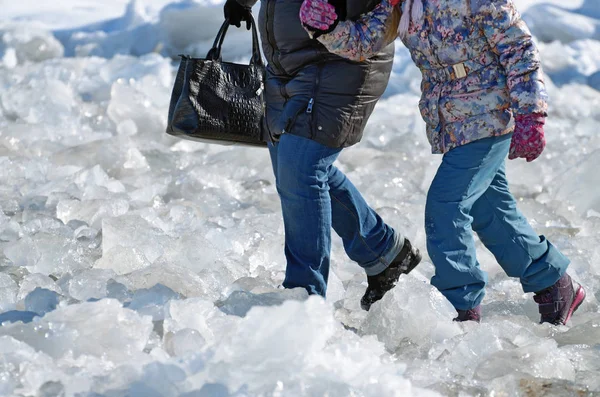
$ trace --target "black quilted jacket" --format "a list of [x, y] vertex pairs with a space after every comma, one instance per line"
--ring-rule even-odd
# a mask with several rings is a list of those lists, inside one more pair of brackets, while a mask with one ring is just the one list
[[[351, 62], [329, 53], [317, 40], [311, 40], [299, 21], [299, 11], [303, 0], [262, 0], [258, 21], [263, 51], [268, 62], [265, 91], [266, 105], [266, 127], [271, 135], [276, 137], [283, 133], [289, 133], [309, 138], [330, 147], [348, 147], [360, 141], [365, 125], [377, 102], [384, 91], [391, 71], [394, 49], [392, 44], [385, 48], [379, 55], [364, 62]], [[346, 0], [346, 15], [351, 19], [372, 8], [377, 1], [355, 0]], [[237, 0], [240, 4], [251, 6], [258, 0]]]

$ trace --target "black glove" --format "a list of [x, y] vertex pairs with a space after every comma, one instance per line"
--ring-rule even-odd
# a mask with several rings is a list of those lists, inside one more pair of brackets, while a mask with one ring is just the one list
[[241, 22], [246, 20], [246, 26], [249, 31], [251, 27], [251, 8], [245, 7], [240, 4], [235, 0], [227, 0], [224, 6], [224, 17], [229, 19], [229, 24], [237, 27], [241, 27]]

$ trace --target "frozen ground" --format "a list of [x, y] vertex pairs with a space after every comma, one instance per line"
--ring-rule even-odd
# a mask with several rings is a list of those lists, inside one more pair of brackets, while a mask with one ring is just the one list
[[[518, 396], [600, 395], [600, 231], [600, 136], [597, 129], [600, 118], [600, 5], [597, 0], [571, 2], [567, 11], [559, 0], [545, 6], [534, 0], [517, 1], [539, 40], [552, 101], [547, 127], [548, 148], [535, 163], [509, 161], [511, 187], [532, 224], [572, 258], [571, 274], [588, 288], [588, 298], [567, 328], [537, 324], [537, 307], [516, 281], [504, 276], [487, 250], [478, 247], [482, 266], [491, 273], [482, 324], [455, 324], [451, 306], [427, 283], [434, 270], [428, 259], [367, 314], [357, 306], [366, 284], [361, 269], [346, 258], [339, 240], [334, 240], [332, 272], [327, 302], [299, 291], [278, 289], [284, 269], [282, 225], [267, 152], [260, 149], [216, 146], [177, 140], [163, 133], [175, 64], [171, 57], [179, 53], [204, 54], [221, 20], [219, 1], [179, 1], [74, 0], [51, 2], [4, 0], [0, 4], [0, 320], [0, 396], [189, 396]], [[425, 193], [440, 158], [430, 154], [417, 108], [418, 73], [410, 63], [406, 50], [398, 47], [393, 80], [373, 116], [362, 143], [344, 152], [338, 163], [386, 220], [424, 248], [423, 211]], [[237, 31], [226, 41], [227, 58], [247, 59], [248, 33]]]

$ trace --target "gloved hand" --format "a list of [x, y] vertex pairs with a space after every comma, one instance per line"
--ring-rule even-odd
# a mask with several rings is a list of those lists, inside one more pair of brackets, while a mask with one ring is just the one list
[[301, 22], [306, 28], [324, 32], [328, 31], [337, 21], [338, 17], [335, 11], [335, 7], [327, 2], [326, 0], [304, 0], [301, 7], [299, 16]]
[[239, 28], [242, 21], [246, 21], [246, 27], [249, 31], [251, 28], [251, 8], [245, 7], [240, 4], [235, 0], [227, 0], [224, 6], [224, 17], [229, 19], [229, 23]]
[[511, 142], [509, 153], [509, 159], [524, 158], [529, 162], [533, 161], [541, 154], [544, 149], [546, 144], [543, 127], [545, 123], [545, 116], [541, 114], [533, 113], [532, 114], [520, 115], [515, 115], [515, 127]]

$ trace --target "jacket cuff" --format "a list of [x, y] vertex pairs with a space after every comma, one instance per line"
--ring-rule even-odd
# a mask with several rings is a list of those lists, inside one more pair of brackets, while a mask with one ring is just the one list
[[316, 29], [306, 24], [302, 24], [304, 28], [307, 32], [310, 37], [315, 40], [322, 35], [327, 34], [333, 31], [337, 26], [339, 22], [339, 19], [336, 19], [334, 23], [326, 30], [324, 30]]

